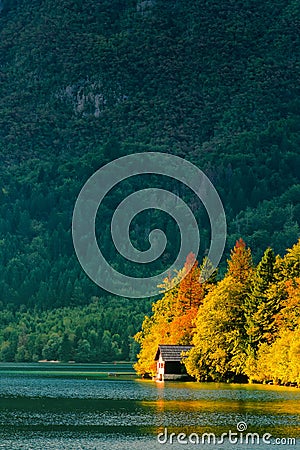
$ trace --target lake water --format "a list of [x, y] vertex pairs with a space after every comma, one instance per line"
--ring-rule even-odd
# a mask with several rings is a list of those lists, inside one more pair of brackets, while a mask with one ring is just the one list
[[[237, 449], [300, 449], [300, 389], [274, 386], [203, 383], [183, 383], [173, 382], [159, 383], [136, 379], [129, 364], [117, 365], [0, 364], [0, 422], [1, 432], [0, 449], [55, 450], [73, 449], [100, 450], [139, 450], [212, 448], [228, 450]], [[257, 433], [253, 444], [250, 434], [246, 445], [246, 434]], [[161, 433], [159, 443], [157, 436]], [[230, 429], [232, 434], [229, 442]], [[186, 435], [178, 436], [179, 432]]]

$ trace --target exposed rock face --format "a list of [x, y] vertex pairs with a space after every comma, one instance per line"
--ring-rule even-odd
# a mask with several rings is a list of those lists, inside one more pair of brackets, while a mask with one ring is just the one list
[[80, 114], [86, 116], [94, 115], [97, 119], [102, 114], [108, 104], [111, 105], [127, 100], [128, 96], [122, 93], [122, 89], [118, 84], [112, 89], [106, 89], [100, 81], [96, 81], [92, 82], [88, 79], [79, 81], [77, 84], [69, 85], [59, 91], [55, 96], [64, 102], [71, 102], [75, 114]]
[[137, 4], [137, 11], [141, 13], [141, 14], [145, 14], [149, 13], [149, 9], [150, 11], [153, 6], [154, 6], [155, 2], [155, 0], [146, 0], [142, 1], [139, 1]]

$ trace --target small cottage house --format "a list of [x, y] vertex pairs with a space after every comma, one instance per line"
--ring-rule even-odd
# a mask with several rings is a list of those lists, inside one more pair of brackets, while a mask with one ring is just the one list
[[182, 361], [184, 357], [183, 353], [186, 352], [193, 347], [189, 345], [159, 345], [156, 353], [155, 360], [157, 363], [157, 371], [156, 380], [162, 381], [167, 380], [179, 380], [183, 379], [188, 378], [185, 367]]

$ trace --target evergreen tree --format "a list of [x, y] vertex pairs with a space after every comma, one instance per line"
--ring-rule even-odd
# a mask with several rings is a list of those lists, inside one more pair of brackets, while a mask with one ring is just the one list
[[278, 312], [278, 305], [272, 305], [268, 296], [268, 290], [271, 284], [274, 280], [274, 272], [275, 256], [272, 249], [268, 248], [265, 252], [261, 260], [255, 270], [252, 281], [249, 295], [246, 299], [245, 304], [246, 330], [249, 337], [249, 345], [252, 350], [256, 351], [260, 342], [268, 340], [270, 330], [270, 326], [274, 321], [275, 312]]

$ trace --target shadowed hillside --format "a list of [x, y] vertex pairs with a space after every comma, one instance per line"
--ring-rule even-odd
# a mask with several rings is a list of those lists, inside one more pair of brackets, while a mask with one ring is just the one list
[[[256, 1], [185, 1], [65, 0], [53, 3], [48, 0], [3, 0], [0, 7], [0, 181], [0, 299], [5, 309], [73, 307], [90, 303], [92, 296], [107, 296], [84, 275], [75, 257], [70, 232], [74, 203], [83, 184], [94, 171], [118, 156], [143, 151], [164, 151], [186, 158], [204, 171], [214, 184], [223, 202], [228, 222], [228, 244], [220, 272], [224, 271], [224, 264], [235, 241], [242, 236], [252, 249], [254, 259], [257, 263], [268, 245], [282, 255], [299, 237], [300, 154], [299, 45], [300, 7], [296, 0]], [[145, 245], [141, 225], [161, 227], [170, 237], [171, 243], [166, 256], [172, 258], [178, 245], [174, 224], [158, 213], [154, 218], [133, 225], [132, 240], [138, 247]], [[115, 191], [106, 204], [100, 224], [108, 235], [117, 199], [135, 190], [130, 182]], [[192, 209], [201, 226], [201, 260], [209, 245], [210, 236], [208, 219], [200, 206], [196, 204]], [[132, 267], [116, 254], [107, 238], [103, 251], [121, 271], [130, 272]], [[193, 203], [192, 194], [183, 190], [180, 194]], [[111, 330], [112, 318], [102, 327]], [[148, 311], [150, 302], [144, 301], [143, 310]], [[128, 333], [132, 336], [137, 330], [138, 324]], [[146, 272], [133, 268], [140, 277]], [[126, 308], [125, 300], [115, 300]]]

